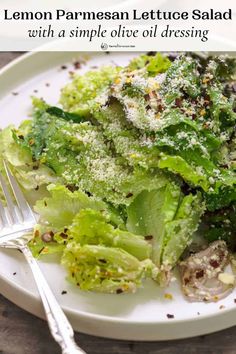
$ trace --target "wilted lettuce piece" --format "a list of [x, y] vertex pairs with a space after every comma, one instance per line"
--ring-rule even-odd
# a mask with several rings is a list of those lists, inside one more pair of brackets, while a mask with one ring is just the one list
[[147, 242], [143, 236], [139, 235], [135, 235], [129, 232], [121, 230], [118, 228], [114, 228], [111, 224], [109, 218], [99, 211], [90, 209], [83, 209], [76, 216], [73, 220], [73, 224], [69, 227], [68, 236], [74, 240], [82, 246], [88, 244], [95, 245], [99, 245], [118, 248], [122, 249], [126, 251], [134, 256], [140, 260], [150, 258], [151, 252], [151, 245]]
[[113, 81], [120, 69], [114, 66], [106, 66], [108, 67], [103, 67], [98, 70], [90, 71], [82, 75], [77, 75], [71, 83], [67, 85], [63, 88], [60, 101], [64, 108], [70, 112], [75, 112], [81, 116], [88, 116], [95, 103], [95, 98], [99, 95], [106, 91], [106, 90]]
[[155, 268], [150, 260], [146, 260], [141, 262], [136, 258], [122, 249], [95, 245], [86, 245], [82, 246], [74, 241], [68, 244], [63, 254], [62, 263], [65, 266], [69, 273], [69, 280], [83, 290], [90, 290], [100, 292], [112, 293], [135, 292], [137, 288], [141, 285], [142, 279]]
[[38, 201], [37, 201], [34, 210], [40, 215], [40, 219], [42, 223], [48, 223], [52, 226], [57, 229], [63, 228], [70, 225], [76, 215], [80, 210], [88, 208], [96, 210], [100, 210], [109, 216], [111, 221], [118, 225], [122, 225], [122, 220], [120, 216], [114, 210], [110, 211], [109, 208], [105, 202], [89, 196], [79, 190], [72, 192], [69, 189], [62, 185], [49, 185], [48, 190], [51, 196]]

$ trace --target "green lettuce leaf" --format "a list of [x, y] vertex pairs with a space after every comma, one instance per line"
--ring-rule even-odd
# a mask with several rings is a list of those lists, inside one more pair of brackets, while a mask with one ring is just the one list
[[179, 206], [176, 214], [173, 221], [168, 222], [166, 225], [166, 231], [162, 256], [162, 263], [165, 265], [169, 265], [172, 267], [175, 265], [184, 251], [192, 242], [192, 238], [194, 233], [198, 228], [200, 221], [204, 211], [204, 205], [202, 202], [202, 198], [200, 194], [194, 195], [191, 194], [184, 197]]
[[171, 172], [179, 174], [183, 179], [194, 186], [201, 186], [204, 190], [208, 190], [210, 184], [207, 178], [201, 169], [196, 170], [183, 159], [182, 157], [178, 156], [173, 156], [162, 154], [158, 166], [161, 169], [166, 169]]
[[127, 209], [128, 217], [127, 224], [127, 228], [130, 232], [137, 233], [144, 235], [152, 241], [153, 248], [152, 257], [153, 262], [159, 267], [163, 266], [172, 268], [177, 262], [186, 247], [190, 244], [192, 235], [199, 225], [200, 218], [204, 210], [204, 205], [202, 202], [200, 193], [194, 196], [190, 194], [186, 196], [183, 195], [179, 186], [169, 182], [165, 187], [148, 192], [144, 190]]
[[98, 70], [90, 71], [82, 75], [77, 75], [72, 82], [63, 88], [60, 101], [64, 109], [70, 112], [76, 113], [81, 117], [86, 117], [90, 114], [93, 107], [96, 103], [96, 97], [102, 94], [111, 84], [120, 70], [118, 67], [112, 66], [106, 66]]
[[51, 226], [39, 224], [38, 224], [34, 226], [34, 231], [32, 239], [29, 241], [28, 246], [29, 246], [34, 257], [37, 258], [44, 256], [46, 256], [52, 254], [60, 254], [60, 257], [66, 245], [64, 235], [65, 237], [65, 233], [59, 232], [61, 233], [56, 234], [56, 230], [54, 230]]
[[127, 212], [128, 216], [127, 223], [127, 229], [131, 232], [138, 234], [144, 235], [152, 240], [153, 250], [152, 258], [155, 264], [159, 266], [161, 265], [161, 257], [163, 250], [163, 246], [165, 235], [165, 224], [169, 221], [173, 220], [179, 204], [180, 194], [180, 188], [173, 183], [170, 183], [165, 186], [156, 190], [148, 191], [144, 191], [138, 195], [132, 204], [128, 207]]
[[109, 218], [99, 211], [90, 209], [82, 209], [76, 216], [73, 220], [73, 222], [68, 231], [69, 238], [74, 240], [82, 246], [87, 244], [96, 245], [119, 248], [124, 250], [136, 257], [137, 259], [142, 260], [150, 258], [151, 252], [151, 245], [147, 242], [143, 236], [139, 235], [135, 235], [129, 232], [121, 230], [118, 228], [114, 228], [109, 222]]
[[147, 260], [140, 262], [139, 260], [122, 249], [95, 245], [86, 245], [82, 246], [74, 241], [72, 241], [67, 245], [62, 258], [62, 263], [66, 268], [69, 273], [69, 280], [83, 290], [90, 290], [100, 292], [114, 293], [133, 292], [140, 286], [144, 277], [151, 272], [153, 265], [151, 261]]
[[169, 67], [170, 67], [171, 63], [171, 61], [164, 55], [160, 53], [156, 53], [155, 55], [148, 55], [144, 54], [136, 57], [137, 58], [132, 59], [127, 68], [131, 71], [142, 69], [145, 67], [147, 71], [148, 75], [153, 76], [157, 75], [157, 74], [166, 72]]
[[110, 218], [111, 222], [122, 227], [123, 221], [117, 212], [113, 209], [109, 209], [109, 206], [104, 202], [93, 197], [90, 197], [84, 193], [79, 190], [72, 192], [66, 187], [62, 185], [49, 185], [48, 189], [50, 196], [36, 202], [34, 209], [40, 215], [40, 219], [42, 223], [46, 223], [57, 229], [64, 228], [70, 226], [75, 216], [83, 209], [87, 209], [87, 208], [96, 210], [101, 211]]
[[[28, 146], [25, 145], [24, 138], [31, 130], [31, 122], [27, 120], [28, 121], [23, 121], [19, 128], [17, 129], [12, 126], [7, 127], [0, 132], [1, 148], [0, 146], [0, 162], [3, 158], [7, 162], [22, 188], [30, 204], [34, 204], [36, 200], [47, 195], [46, 185], [57, 182], [58, 179], [50, 168], [44, 165], [39, 165], [33, 158], [31, 151]], [[2, 170], [1, 165], [1, 161], [0, 164], [0, 170]]]
[[232, 252], [236, 252], [236, 239], [235, 235], [236, 225], [236, 204], [235, 202], [225, 208], [224, 208], [211, 212], [208, 211], [204, 214], [202, 222], [203, 226], [202, 229], [202, 233], [209, 243], [220, 239], [225, 241]]

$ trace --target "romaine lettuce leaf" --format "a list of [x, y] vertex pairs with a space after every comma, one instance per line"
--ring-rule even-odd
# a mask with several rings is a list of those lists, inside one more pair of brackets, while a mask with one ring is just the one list
[[73, 220], [72, 224], [68, 230], [68, 237], [72, 239], [78, 243], [82, 246], [87, 244], [96, 245], [100, 245], [109, 247], [113, 247], [122, 249], [126, 251], [140, 260], [150, 258], [151, 252], [151, 245], [147, 242], [143, 236], [139, 235], [135, 235], [129, 232], [121, 230], [112, 226], [108, 217], [104, 215], [101, 211], [89, 209], [82, 209], [76, 216]]
[[141, 262], [136, 258], [122, 249], [95, 245], [86, 245], [82, 246], [74, 241], [72, 241], [67, 245], [62, 258], [62, 264], [65, 266], [69, 273], [69, 280], [83, 290], [91, 290], [99, 292], [116, 293], [131, 292], [135, 292], [137, 288], [141, 285], [143, 278], [155, 268], [150, 260], [146, 260]]
[[131, 205], [127, 209], [128, 218], [127, 221], [127, 229], [131, 232], [138, 234], [144, 235], [152, 241], [153, 249], [152, 259], [156, 265], [161, 266], [161, 257], [163, 250], [163, 246], [165, 235], [165, 227], [166, 223], [173, 220], [178, 208], [181, 192], [179, 187], [173, 183], [169, 183], [165, 187], [150, 191], [144, 191], [140, 193]]
[[179, 186], [173, 183], [169, 183], [164, 187], [149, 192], [143, 191], [127, 209], [128, 216], [127, 227], [130, 232], [137, 233], [144, 235], [152, 241], [153, 248], [152, 257], [153, 262], [159, 267], [164, 266], [173, 267], [177, 262], [182, 253], [191, 241], [192, 234], [197, 228], [199, 224], [201, 216], [204, 210], [204, 205], [200, 193], [195, 196], [191, 194], [184, 196]]
[[80, 210], [89, 208], [90, 209], [101, 211], [110, 218], [111, 222], [118, 226], [122, 227], [123, 223], [123, 220], [115, 210], [116, 209], [110, 209], [108, 205], [104, 202], [93, 197], [89, 196], [82, 192], [78, 190], [71, 192], [66, 186], [60, 185], [52, 185], [54, 184], [48, 186], [48, 190], [50, 194], [50, 196], [36, 202], [34, 209], [40, 215], [40, 219], [42, 223], [46, 223], [57, 229], [65, 228], [70, 226], [74, 218], [79, 212]]
[[181, 202], [179, 206], [176, 214], [173, 220], [167, 223], [166, 224], [166, 231], [162, 256], [162, 262], [164, 265], [168, 265], [172, 267], [175, 265], [186, 248], [191, 244], [193, 235], [198, 228], [200, 221], [205, 209], [200, 192], [199, 194], [193, 195], [191, 194], [184, 197]]
[[89, 116], [94, 105], [96, 105], [96, 97], [104, 93], [111, 83], [112, 83], [120, 69], [115, 66], [107, 66], [101, 68], [98, 70], [90, 71], [82, 75], [77, 75], [71, 83], [67, 85], [63, 88], [60, 101], [64, 109], [70, 112], [76, 113], [83, 117]]
[[195, 169], [185, 161], [182, 157], [178, 156], [173, 156], [167, 155], [163, 153], [159, 161], [158, 167], [161, 169], [166, 169], [171, 172], [175, 174], [179, 174], [183, 179], [189, 183], [194, 186], [201, 186], [204, 190], [208, 190], [210, 184], [206, 176], [202, 170], [203, 169]]
[[211, 212], [208, 211], [204, 214], [202, 222], [203, 226], [202, 225], [203, 234], [206, 239], [209, 243], [220, 239], [225, 241], [232, 252], [235, 252], [236, 248], [236, 239], [235, 235], [236, 225], [236, 202], [234, 202], [225, 208], [224, 208]]
[[127, 68], [128, 70], [132, 71], [141, 69], [146, 68], [148, 75], [153, 76], [157, 75], [157, 74], [166, 72], [169, 67], [170, 67], [171, 63], [171, 61], [166, 56], [161, 54], [162, 53], [157, 53], [154, 55], [148, 55], [146, 54], [140, 55], [135, 58], [131, 60]]
[[188, 95], [192, 98], [196, 98], [197, 96], [201, 94], [200, 79], [200, 75], [197, 69], [197, 61], [189, 57], [184, 56], [180, 56], [174, 61], [167, 71], [165, 80], [162, 86], [162, 90], [164, 98], [167, 104], [171, 104], [175, 99], [181, 97], [184, 93]]
[[[12, 171], [20, 184], [29, 202], [32, 204], [38, 199], [47, 195], [46, 186], [47, 184], [57, 182], [58, 179], [50, 168], [44, 165], [40, 165], [34, 160], [31, 152], [28, 146], [25, 145], [24, 138], [31, 130], [31, 121], [23, 121], [19, 128], [17, 129], [12, 126], [10, 126], [0, 131], [0, 138], [1, 142], [0, 151], [0, 160], [5, 159], [10, 166]], [[18, 143], [20, 139], [23, 143]], [[0, 161], [0, 170], [2, 165]]]

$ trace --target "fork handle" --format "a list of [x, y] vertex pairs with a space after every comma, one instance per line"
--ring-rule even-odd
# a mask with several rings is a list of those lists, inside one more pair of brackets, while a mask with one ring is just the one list
[[62, 354], [86, 354], [82, 349], [77, 346], [74, 339], [74, 333], [72, 327], [57, 301], [40, 269], [39, 265], [33, 256], [28, 246], [21, 244], [20, 249], [23, 253], [32, 271], [43, 305], [48, 323], [51, 333], [57, 343], [61, 346]]

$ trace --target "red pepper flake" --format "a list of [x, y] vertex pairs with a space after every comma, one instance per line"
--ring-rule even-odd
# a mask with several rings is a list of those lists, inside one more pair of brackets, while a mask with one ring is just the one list
[[126, 196], [126, 198], [129, 198], [133, 196], [133, 193], [129, 192]]
[[190, 279], [188, 278], [184, 278], [183, 281], [184, 281], [184, 285], [187, 285], [190, 281]]
[[182, 99], [178, 98], [176, 98], [175, 101], [175, 106], [180, 108], [182, 105]]
[[204, 270], [197, 270], [196, 273], [196, 279], [202, 278], [204, 275]]
[[161, 104], [159, 104], [157, 108], [158, 110], [158, 112], [163, 112], [164, 108], [165, 107]]
[[67, 239], [68, 237], [68, 235], [63, 232], [61, 232], [60, 235], [63, 239]]
[[168, 314], [166, 315], [168, 319], [173, 319], [174, 317], [174, 315], [172, 314]]
[[214, 268], [218, 268], [219, 267], [219, 263], [215, 260], [211, 259], [209, 262], [210, 265]]
[[143, 238], [145, 238], [145, 240], [152, 240], [153, 239], [153, 235], [147, 235]]
[[81, 62], [77, 61], [76, 60], [73, 64], [75, 69], [80, 69], [81, 67]]
[[34, 139], [30, 139], [29, 142], [30, 147], [31, 146], [34, 145], [35, 142]]
[[145, 101], [149, 101], [150, 97], [149, 94], [145, 94], [144, 97]]
[[62, 295], [67, 294], [67, 291], [63, 290], [61, 293]]
[[100, 262], [104, 264], [106, 264], [108, 262], [104, 259], [99, 259], [99, 263]]
[[45, 248], [46, 247], [42, 247], [39, 251], [38, 253], [41, 254]]
[[74, 192], [78, 190], [78, 187], [72, 184], [67, 184], [66, 187], [69, 191]]

